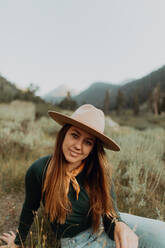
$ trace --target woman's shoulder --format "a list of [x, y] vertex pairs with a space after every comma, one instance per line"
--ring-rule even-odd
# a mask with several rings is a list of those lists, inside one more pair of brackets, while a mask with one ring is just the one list
[[29, 167], [27, 171], [27, 175], [32, 176], [32, 175], [35, 176], [41, 183], [43, 175], [51, 158], [53, 156], [51, 155], [47, 155], [42, 157], [41, 157], [33, 162], [30, 167]]
[[34, 170], [40, 170], [44, 169], [44, 168], [49, 161], [51, 159], [52, 155], [47, 155], [42, 157], [41, 157], [33, 162], [31, 166], [29, 168], [33, 169]]

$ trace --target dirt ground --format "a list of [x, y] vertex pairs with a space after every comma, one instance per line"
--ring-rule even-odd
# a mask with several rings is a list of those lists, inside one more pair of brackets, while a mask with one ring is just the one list
[[[0, 235], [1, 235], [5, 232], [14, 231], [12, 232], [16, 233], [18, 227], [20, 214], [22, 209], [22, 207], [24, 200], [24, 192], [22, 192], [15, 194], [16, 193], [6, 195], [6, 193], [4, 196], [0, 196]], [[55, 242], [56, 242], [55, 239], [54, 234], [50, 228], [50, 225], [46, 224], [47, 232], [49, 232], [49, 237], [47, 237], [47, 245], [43, 247], [59, 247], [59, 244], [56, 245], [58, 246], [54, 246]], [[30, 235], [29, 237], [28, 235], [26, 244], [25, 246], [26, 248], [30, 248]], [[34, 223], [31, 228], [33, 233], [35, 233], [36, 229], [35, 231]], [[0, 246], [3, 242], [0, 241]], [[40, 211], [42, 211], [41, 209], [40, 207]]]
[[18, 227], [19, 218], [22, 207], [22, 206], [24, 199], [24, 193], [22, 192], [20, 193], [15, 194], [11, 194], [5, 195], [0, 197], [0, 233], [1, 235], [4, 231], [5, 232], [11, 231], [16, 232], [16, 231]]

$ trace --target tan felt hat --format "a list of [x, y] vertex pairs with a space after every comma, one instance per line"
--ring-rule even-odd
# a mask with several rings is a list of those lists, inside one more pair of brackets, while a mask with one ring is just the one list
[[108, 136], [104, 135], [105, 119], [103, 111], [97, 108], [90, 104], [85, 104], [81, 106], [70, 116], [65, 115], [55, 111], [48, 111], [48, 113], [52, 119], [53, 119], [58, 123], [61, 125], [68, 124], [70, 124], [81, 129], [90, 134], [96, 137], [102, 141], [105, 147], [106, 148], [115, 151], [120, 151], [120, 148], [118, 144], [110, 138]]

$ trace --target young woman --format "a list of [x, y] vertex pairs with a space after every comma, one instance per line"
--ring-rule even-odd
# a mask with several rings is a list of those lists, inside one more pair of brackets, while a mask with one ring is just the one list
[[0, 238], [8, 244], [0, 247], [14, 248], [22, 247], [33, 221], [34, 213], [39, 207], [42, 199], [45, 211], [51, 224], [52, 229], [61, 241], [61, 248], [99, 247], [134, 248], [138, 248], [138, 237], [127, 224], [123, 222], [117, 209], [113, 187], [111, 170], [106, 158], [104, 147], [111, 150], [116, 151], [120, 150], [119, 146], [110, 138], [104, 135], [104, 115], [102, 111], [89, 104], [85, 104], [78, 108], [70, 117], [54, 111], [49, 111], [49, 115], [57, 122], [63, 126], [57, 136], [56, 143], [53, 155], [43, 157], [33, 163], [27, 171], [25, 183], [26, 191], [25, 201], [22, 209], [18, 231], [16, 235], [12, 232], [3, 234]]

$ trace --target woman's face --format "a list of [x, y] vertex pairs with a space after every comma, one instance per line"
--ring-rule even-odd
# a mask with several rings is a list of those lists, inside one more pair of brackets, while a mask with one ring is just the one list
[[76, 127], [72, 126], [71, 126], [67, 132], [64, 139], [62, 147], [62, 150], [65, 158], [68, 163], [75, 168], [79, 166], [84, 159], [88, 157], [94, 146], [95, 142], [95, 137]]

